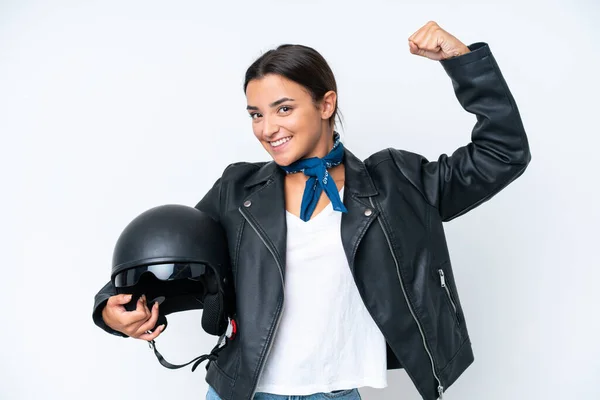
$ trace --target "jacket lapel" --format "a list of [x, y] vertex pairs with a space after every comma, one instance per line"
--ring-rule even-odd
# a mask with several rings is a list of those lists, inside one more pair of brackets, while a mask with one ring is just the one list
[[[286, 248], [287, 233], [284, 183], [285, 173], [273, 162], [269, 162], [260, 168], [254, 176], [244, 186], [251, 190], [240, 206], [240, 211], [253, 225], [267, 246], [271, 248], [282, 270], [281, 273], [285, 278]], [[349, 150], [345, 149], [344, 154], [345, 178], [343, 202], [349, 212], [342, 214], [341, 223], [341, 238], [345, 253], [351, 269], [353, 272], [355, 255], [359, 244], [367, 229], [379, 213], [370, 203], [368, 197], [377, 195], [377, 191], [363, 162], [353, 155]]]
[[245, 184], [245, 189], [250, 189], [249, 194], [244, 198], [239, 206], [240, 211], [249, 221], [272, 253], [281, 268], [281, 274], [285, 278], [286, 249], [287, 231], [285, 210], [284, 172], [273, 162], [268, 162]]
[[363, 162], [353, 155], [349, 150], [345, 149], [344, 159], [345, 173], [345, 184], [344, 197], [343, 201], [348, 211], [342, 215], [341, 222], [341, 236], [344, 249], [351, 271], [354, 272], [354, 262], [356, 251], [365, 232], [370, 225], [375, 219], [379, 213], [370, 203], [368, 197], [377, 195], [377, 191], [373, 183]]

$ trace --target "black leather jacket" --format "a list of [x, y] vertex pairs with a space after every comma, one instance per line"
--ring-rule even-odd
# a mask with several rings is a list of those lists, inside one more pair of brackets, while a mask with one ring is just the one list
[[[404, 368], [424, 400], [433, 400], [442, 394], [474, 360], [466, 322], [457, 291], [442, 224], [463, 214], [489, 199], [523, 173], [531, 158], [527, 139], [516, 104], [486, 43], [474, 43], [467, 54], [440, 62], [451, 79], [457, 98], [464, 109], [478, 116], [470, 143], [456, 150], [451, 156], [441, 155], [437, 161], [430, 161], [415, 153], [389, 148], [374, 154], [363, 162], [345, 149], [345, 186], [343, 202], [349, 211], [342, 216], [341, 236], [351, 272], [366, 307], [387, 340], [387, 369]], [[227, 230], [237, 301], [238, 334], [208, 366], [206, 380], [224, 400], [241, 400], [252, 399], [279, 325], [284, 297], [286, 254], [286, 227], [284, 193], [284, 174], [273, 162], [263, 163], [238, 163], [230, 165], [196, 207], [215, 216]], [[93, 315], [96, 324], [109, 332], [115, 333], [102, 322], [101, 311], [108, 297], [116, 293], [109, 282], [96, 296]], [[314, 312], [327, 312], [325, 308]]]

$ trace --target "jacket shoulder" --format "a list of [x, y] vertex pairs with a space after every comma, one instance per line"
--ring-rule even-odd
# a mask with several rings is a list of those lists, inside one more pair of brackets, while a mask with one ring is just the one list
[[390, 148], [385, 148], [373, 154], [363, 161], [369, 170], [371, 170], [383, 163], [389, 163], [390, 166], [394, 166], [403, 173], [410, 171], [413, 166], [428, 162], [428, 161], [423, 155], [402, 149]]
[[221, 179], [222, 184], [242, 184], [250, 179], [263, 167], [268, 163], [266, 162], [248, 162], [242, 161], [230, 164], [226, 167], [222, 174]]
[[390, 147], [379, 151], [368, 158], [364, 161], [366, 167], [372, 177], [376, 183], [381, 184], [389, 183], [392, 184], [397, 184], [401, 181], [406, 182], [415, 189], [427, 200], [427, 191], [433, 189], [424, 184], [423, 179], [423, 166], [429, 162], [427, 158], [420, 154], [406, 150], [393, 148]]

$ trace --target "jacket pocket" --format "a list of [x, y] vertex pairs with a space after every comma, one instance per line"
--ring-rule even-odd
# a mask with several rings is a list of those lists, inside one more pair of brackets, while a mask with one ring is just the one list
[[457, 325], [460, 326], [460, 321], [458, 309], [451, 290], [450, 285], [446, 281], [446, 277], [444, 271], [441, 267], [437, 270], [440, 281], [440, 287], [444, 290], [446, 298], [453, 314]]

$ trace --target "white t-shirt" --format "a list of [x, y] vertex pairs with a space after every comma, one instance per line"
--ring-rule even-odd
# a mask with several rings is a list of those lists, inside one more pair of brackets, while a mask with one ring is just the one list
[[[307, 223], [287, 211], [287, 243], [284, 302], [280, 324], [256, 391], [282, 395], [302, 395], [368, 386], [376, 388], [385, 388], [387, 384], [386, 344], [385, 339], [364, 305], [352, 276], [341, 241], [341, 212], [334, 211], [331, 203]], [[340, 198], [344, 197], [341, 189]]]

